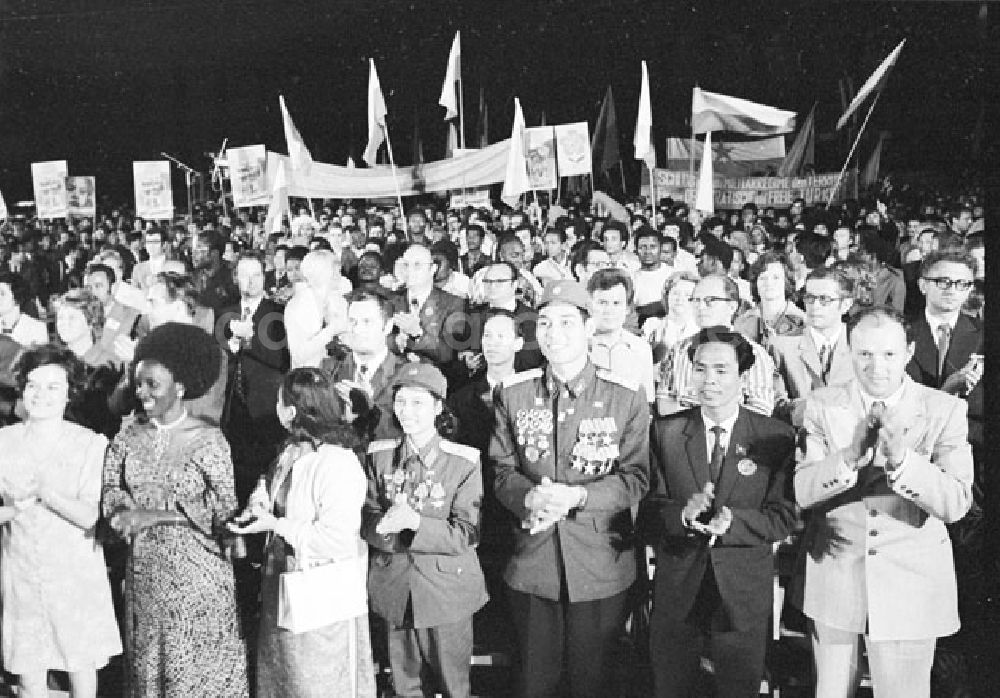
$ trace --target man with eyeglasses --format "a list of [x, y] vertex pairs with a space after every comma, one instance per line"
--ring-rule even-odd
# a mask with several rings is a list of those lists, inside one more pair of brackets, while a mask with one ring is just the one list
[[571, 267], [574, 275], [581, 285], [586, 286], [594, 273], [600, 269], [609, 268], [611, 264], [610, 257], [598, 241], [588, 239], [580, 242], [572, 254]]
[[770, 350], [787, 394], [776, 408], [775, 415], [797, 427], [801, 427], [807, 398], [815, 389], [850, 381], [854, 375], [843, 317], [850, 309], [853, 303], [852, 281], [839, 269], [820, 267], [811, 272], [806, 278], [803, 297], [806, 312], [804, 332], [798, 336], [775, 335], [771, 339]]
[[405, 265], [405, 288], [393, 298], [393, 320], [397, 333], [392, 344], [396, 351], [407, 356], [412, 361], [428, 361], [441, 367], [449, 363], [454, 355], [453, 344], [445, 332], [446, 321], [452, 314], [462, 312], [464, 305], [462, 299], [435, 287], [434, 282], [436, 267], [430, 250], [426, 245], [413, 243], [407, 248], [398, 264]]
[[[725, 274], [712, 274], [701, 279], [695, 287], [691, 299], [696, 321], [700, 328], [719, 326], [732, 330], [735, 316], [739, 308], [739, 291], [734, 281]], [[762, 346], [748, 339], [755, 356], [753, 367], [741, 376], [743, 388], [743, 403], [746, 408], [771, 417], [778, 397], [784, 397], [784, 388], [770, 356]], [[688, 352], [692, 337], [677, 344], [673, 352], [669, 379], [662, 382], [657, 394], [657, 411], [662, 417], [701, 404], [693, 380], [693, 365]]]

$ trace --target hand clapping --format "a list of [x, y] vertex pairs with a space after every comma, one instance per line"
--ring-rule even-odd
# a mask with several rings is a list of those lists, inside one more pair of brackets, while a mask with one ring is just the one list
[[375, 531], [380, 535], [388, 535], [400, 532], [404, 530], [417, 530], [420, 524], [420, 515], [405, 501], [400, 501], [393, 504], [377, 525]]

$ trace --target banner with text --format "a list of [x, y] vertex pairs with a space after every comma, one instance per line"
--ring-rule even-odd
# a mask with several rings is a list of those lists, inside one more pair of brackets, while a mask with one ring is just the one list
[[[839, 173], [823, 173], [804, 177], [727, 177], [717, 176], [713, 178], [714, 204], [717, 209], [738, 209], [748, 202], [760, 206], [772, 206], [781, 207], [790, 206], [793, 200], [800, 197], [810, 204], [828, 202]], [[663, 169], [655, 169], [656, 196], [660, 198], [667, 197], [693, 205], [695, 201], [698, 177], [687, 172], [680, 172]], [[834, 200], [856, 196], [857, 169], [846, 171]], [[643, 194], [648, 196], [648, 183]]]
[[68, 211], [69, 215], [84, 217], [96, 217], [96, 179], [92, 176], [75, 176], [66, 178], [66, 185], [68, 201]]
[[492, 205], [489, 188], [482, 188], [484, 189], [473, 190], [460, 193], [451, 194], [449, 204], [449, 209], [462, 209], [466, 207], [493, 209]]
[[578, 122], [555, 126], [556, 150], [559, 177], [567, 177], [581, 175], [590, 175], [592, 170], [589, 128], [588, 122]]
[[557, 187], [555, 144], [554, 129], [550, 126], [525, 128], [526, 156], [530, 190], [551, 190]]
[[266, 206], [270, 200], [270, 194], [267, 189], [265, 172], [267, 156], [264, 144], [227, 149], [227, 156], [234, 206], [238, 208], [257, 206]]
[[34, 195], [37, 216], [42, 219], [66, 218], [68, 211], [68, 203], [66, 183], [68, 172], [68, 165], [66, 160], [33, 163], [31, 167]]
[[170, 175], [169, 161], [134, 161], [133, 165], [135, 198], [136, 204], [136, 215], [141, 218], [151, 220], [167, 220], [172, 219], [174, 213]]

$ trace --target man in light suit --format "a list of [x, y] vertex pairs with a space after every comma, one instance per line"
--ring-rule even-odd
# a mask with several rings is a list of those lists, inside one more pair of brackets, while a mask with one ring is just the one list
[[857, 313], [847, 327], [855, 374], [854, 382], [819, 390], [810, 397], [805, 412], [806, 450], [794, 476], [797, 503], [814, 511], [804, 545], [807, 551], [804, 612], [810, 619], [817, 678], [816, 695], [822, 698], [853, 696], [859, 679], [859, 636], [864, 635], [875, 695], [914, 698], [930, 696], [930, 672], [937, 638], [954, 633], [960, 628], [952, 547], [945, 525], [963, 518], [972, 502], [973, 461], [968, 439], [965, 402], [914, 382], [904, 372], [914, 350], [907, 343], [903, 317], [891, 309], [872, 307]]
[[740, 333], [722, 327], [704, 328], [692, 340], [690, 351], [700, 406], [655, 421], [651, 441], [653, 493], [643, 502], [641, 520], [647, 541], [656, 547], [653, 612], [650, 623], [650, 649], [657, 698], [692, 696], [697, 684], [703, 640], [707, 638], [715, 669], [716, 694], [728, 698], [757, 696], [763, 672], [773, 594], [773, 544], [787, 537], [796, 517], [789, 484], [794, 453], [794, 430], [780, 421], [743, 408], [741, 375], [754, 364], [754, 349]]
[[807, 398], [815, 389], [851, 381], [854, 374], [843, 318], [853, 304], [853, 290], [851, 280], [839, 269], [820, 267], [811, 272], [805, 280], [803, 298], [806, 310], [806, 329], [800, 336], [772, 335], [770, 348], [777, 370], [783, 381], [788, 398], [776, 406], [775, 416], [786, 420], [796, 427], [801, 427]]

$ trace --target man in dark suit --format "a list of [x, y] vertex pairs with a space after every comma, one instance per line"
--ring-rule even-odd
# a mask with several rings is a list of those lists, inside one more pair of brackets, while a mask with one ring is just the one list
[[655, 421], [651, 436], [652, 493], [643, 503], [641, 516], [646, 538], [657, 548], [650, 644], [656, 697], [693, 696], [705, 639], [714, 665], [716, 695], [734, 698], [757, 696], [762, 676], [772, 602], [773, 544], [788, 535], [796, 516], [790, 490], [791, 467], [794, 455], [794, 432], [787, 424], [742, 408], [741, 375], [754, 364], [754, 350], [741, 334], [723, 327], [708, 327], [694, 336], [689, 353], [694, 366], [694, 384], [702, 405]]
[[246, 253], [237, 262], [237, 282], [240, 292], [240, 304], [224, 309], [216, 325], [223, 329], [230, 356], [226, 400], [222, 420], [223, 429], [232, 447], [236, 492], [241, 505], [245, 503], [257, 480], [275, 456], [284, 433], [275, 411], [279, 387], [289, 366], [282, 307], [264, 296], [264, 263], [259, 257]]
[[379, 420], [375, 430], [374, 439], [398, 438], [401, 433], [393, 417], [393, 398], [390, 388], [390, 380], [400, 365], [406, 363], [402, 358], [388, 351], [387, 340], [392, 328], [392, 310], [388, 301], [381, 296], [363, 292], [353, 297], [348, 308], [348, 332], [346, 346], [335, 356], [328, 357], [321, 362], [321, 368], [331, 373], [335, 381], [350, 381], [364, 389], [372, 397], [372, 402], [380, 411]]

